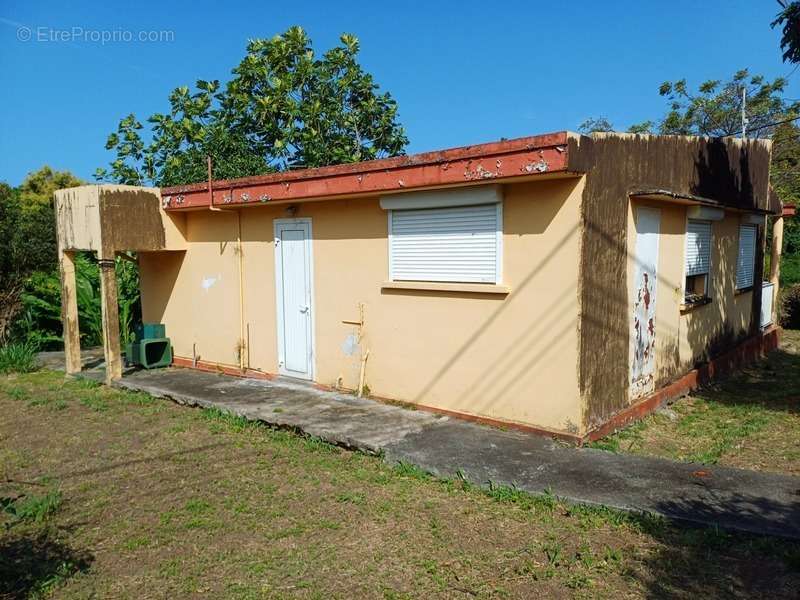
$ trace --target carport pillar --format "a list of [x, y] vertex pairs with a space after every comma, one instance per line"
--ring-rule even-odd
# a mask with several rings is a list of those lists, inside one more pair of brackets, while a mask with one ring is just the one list
[[783, 241], [784, 219], [783, 215], [779, 215], [774, 218], [772, 228], [772, 239], [770, 265], [770, 281], [773, 285], [773, 315], [772, 313], [773, 322], [776, 320], [779, 291], [780, 269], [780, 263], [782, 252]]
[[68, 374], [80, 373], [81, 369], [81, 355], [76, 286], [74, 253], [59, 249], [59, 264], [61, 287], [61, 311], [63, 331], [63, 340], [65, 352], [65, 367]]
[[122, 375], [121, 352], [120, 345], [117, 286], [115, 270], [115, 261], [112, 253], [111, 258], [103, 257], [98, 260], [100, 268], [102, 324], [104, 343], [104, 351], [106, 367], [106, 383], [110, 384], [113, 380], [120, 379]]

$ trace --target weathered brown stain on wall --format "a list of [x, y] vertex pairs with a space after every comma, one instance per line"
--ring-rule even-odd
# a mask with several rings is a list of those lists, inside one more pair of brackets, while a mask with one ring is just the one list
[[108, 256], [118, 250], [158, 250], [165, 247], [165, 230], [160, 214], [159, 198], [157, 194], [146, 190], [120, 190], [108, 191], [100, 189], [100, 225], [102, 233], [102, 252]]
[[[761, 140], [741, 141], [678, 136], [644, 136], [624, 134], [596, 134], [591, 137], [571, 135], [568, 143], [569, 171], [586, 172], [586, 179], [581, 210], [579, 357], [578, 368], [584, 427], [596, 427], [628, 404], [628, 364], [629, 340], [628, 289], [626, 263], [628, 202], [630, 192], [658, 189], [715, 200], [733, 208], [778, 210], [770, 200], [769, 183], [770, 143]], [[760, 295], [754, 295], [753, 311], [757, 314], [760, 309]]]

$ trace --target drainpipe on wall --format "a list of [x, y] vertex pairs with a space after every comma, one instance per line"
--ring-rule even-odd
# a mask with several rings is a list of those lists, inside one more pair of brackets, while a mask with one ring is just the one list
[[[237, 247], [236, 252], [238, 256], [239, 294], [240, 332], [238, 348], [239, 368], [243, 373], [245, 369], [245, 351], [246, 347], [245, 338], [244, 293], [244, 270], [242, 241], [241, 212], [239, 209], [228, 210], [216, 207], [213, 201], [212, 159], [208, 155], [207, 162], [209, 206], [209, 210], [215, 212], [235, 212], [237, 216]], [[249, 367], [249, 348], [247, 348], [248, 358], [247, 363]]]

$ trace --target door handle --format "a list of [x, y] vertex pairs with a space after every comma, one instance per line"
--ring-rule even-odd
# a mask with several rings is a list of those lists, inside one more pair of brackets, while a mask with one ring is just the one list
[[303, 306], [301, 306], [299, 310], [300, 310], [300, 312], [304, 314], [308, 312], [309, 310], [309, 306], [307, 305]]

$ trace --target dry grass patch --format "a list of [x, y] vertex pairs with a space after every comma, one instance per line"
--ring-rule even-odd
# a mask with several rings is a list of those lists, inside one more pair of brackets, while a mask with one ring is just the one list
[[476, 489], [459, 480], [439, 481], [408, 465], [390, 466], [380, 460], [212, 411], [184, 408], [146, 396], [64, 379], [61, 374], [46, 372], [0, 377], [0, 468], [6, 480], [0, 496], [54, 490], [61, 503], [41, 521], [17, 520], [3, 531], [0, 544], [0, 597], [129, 598], [197, 597], [253, 598], [580, 597], [796, 597], [800, 586], [800, 549], [796, 544], [671, 526], [658, 519], [595, 508], [566, 506], [553, 496], [531, 496], [509, 488]]
[[710, 385], [690, 396], [674, 403], [670, 407], [592, 445], [602, 449], [665, 457], [678, 460], [800, 475], [800, 331], [786, 330], [783, 335], [781, 348], [767, 358], [737, 374]]

